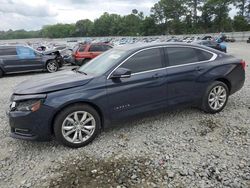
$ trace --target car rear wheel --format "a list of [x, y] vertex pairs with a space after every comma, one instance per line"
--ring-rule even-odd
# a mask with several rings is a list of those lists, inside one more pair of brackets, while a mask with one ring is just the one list
[[49, 60], [46, 66], [47, 71], [51, 73], [57, 72], [59, 68], [59, 65], [56, 60]]
[[95, 139], [95, 138], [98, 134], [100, 130], [101, 124], [100, 116], [99, 115], [96, 111], [95, 109], [88, 105], [77, 104], [69, 107], [65, 109], [61, 112], [58, 115], [55, 120], [54, 127], [54, 132], [57, 140], [64, 145], [73, 148], [77, 148], [82, 147], [88, 144]]
[[3, 77], [4, 73], [1, 68], [0, 70], [0, 78]]
[[229, 95], [229, 91], [228, 87], [225, 83], [218, 81], [217, 81], [213, 83], [208, 87], [206, 92], [203, 98], [203, 109], [205, 112], [212, 113], [212, 114], [217, 113], [223, 110], [225, 107], [227, 103]]

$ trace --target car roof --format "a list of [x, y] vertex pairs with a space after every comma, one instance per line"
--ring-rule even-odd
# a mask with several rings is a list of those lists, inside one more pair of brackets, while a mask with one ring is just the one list
[[26, 45], [18, 44], [16, 45], [0, 45], [0, 49], [12, 48], [21, 47], [19, 46], [25, 47], [29, 47]]
[[169, 46], [175, 46], [184, 47], [182, 46], [189, 47], [193, 47], [200, 48], [214, 52], [214, 50], [205, 46], [200, 45], [196, 44], [187, 43], [179, 42], [162, 42], [160, 43], [143, 43], [133, 44], [129, 44], [121, 46], [115, 47], [115, 49], [127, 51], [137, 51], [142, 49], [154, 47]]

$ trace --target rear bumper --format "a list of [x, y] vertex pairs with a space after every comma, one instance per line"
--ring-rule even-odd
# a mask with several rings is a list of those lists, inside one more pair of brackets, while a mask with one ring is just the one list
[[11, 137], [19, 139], [30, 140], [47, 141], [51, 140], [52, 136], [51, 119], [52, 119], [51, 115], [53, 114], [53, 109], [47, 106], [43, 105], [37, 112], [30, 112], [16, 111], [6, 112], [9, 117], [9, 123], [11, 131]]

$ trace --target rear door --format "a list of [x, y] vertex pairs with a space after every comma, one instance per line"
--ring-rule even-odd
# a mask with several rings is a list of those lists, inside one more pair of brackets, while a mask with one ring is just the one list
[[120, 118], [151, 110], [160, 108], [166, 106], [166, 98], [167, 100], [166, 91], [166, 70], [164, 67], [163, 53], [163, 49], [157, 48], [150, 49], [144, 50], [135, 54], [124, 62], [120, 67], [129, 69], [133, 72], [130, 78], [113, 79], [107, 79], [107, 92], [108, 100], [110, 108], [110, 112], [112, 119], [120, 119]]
[[20, 67], [20, 60], [17, 55], [16, 48], [17, 47], [7, 47], [0, 50], [0, 55], [3, 60], [3, 64], [5, 71], [5, 72], [9, 73], [7, 72], [18, 72], [23, 70], [22, 67], [21, 65]]
[[168, 105], [172, 105], [191, 102], [194, 101], [202, 96], [206, 85], [204, 85], [200, 76], [208, 70], [211, 66], [210, 61], [217, 55], [197, 48], [187, 47], [166, 47], [164, 50], [168, 61], [167, 74], [167, 87]]

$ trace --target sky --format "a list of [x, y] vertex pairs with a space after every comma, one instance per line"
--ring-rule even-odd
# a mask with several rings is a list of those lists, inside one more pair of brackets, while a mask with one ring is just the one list
[[104, 12], [113, 13], [124, 15], [130, 14], [132, 10], [136, 8], [139, 11], [143, 11], [146, 15], [150, 14], [150, 8], [159, 0], [0, 0], [0, 30], [5, 30], [5, 31], [10, 29], [14, 30], [21, 29], [32, 30], [36, 30], [41, 29], [42, 25], [47, 25], [59, 23], [74, 23], [79, 20], [88, 18], [92, 21], [102, 15]]
[[93, 21], [95, 19], [102, 15], [104, 12], [113, 13], [124, 15], [130, 14], [133, 9], [144, 12], [145, 15], [149, 15], [151, 7], [159, 0], [0, 0], [0, 31], [5, 29], [5, 31], [10, 29], [15, 30], [19, 29], [32, 30], [37, 30], [41, 29], [43, 25], [49, 25], [59, 23], [74, 23], [81, 19], [89, 19]]

